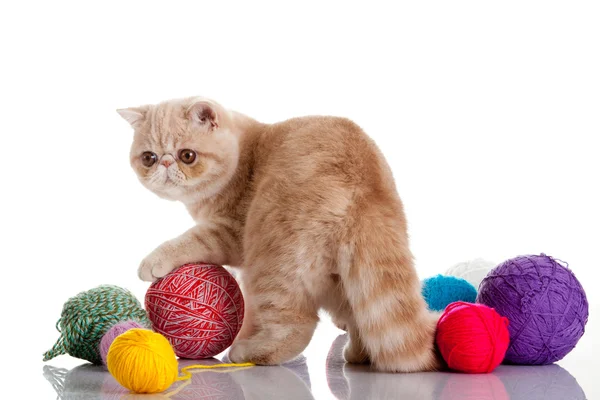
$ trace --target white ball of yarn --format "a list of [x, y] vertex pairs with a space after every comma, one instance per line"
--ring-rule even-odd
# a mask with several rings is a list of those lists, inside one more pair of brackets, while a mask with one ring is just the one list
[[476, 288], [478, 288], [481, 282], [496, 265], [496, 263], [480, 258], [479, 258], [459, 263], [449, 268], [444, 274], [447, 275], [462, 278], [469, 282]]

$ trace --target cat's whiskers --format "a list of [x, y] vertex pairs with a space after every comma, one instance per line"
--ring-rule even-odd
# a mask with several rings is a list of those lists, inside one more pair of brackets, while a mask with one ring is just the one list
[[153, 185], [166, 183], [167, 179], [167, 174], [164, 168], [157, 168], [150, 176], [148, 179], [148, 182]]
[[173, 166], [168, 169], [167, 170], [167, 176], [174, 184], [179, 185], [184, 185], [186, 181], [187, 180], [185, 175], [180, 169], [175, 166]]

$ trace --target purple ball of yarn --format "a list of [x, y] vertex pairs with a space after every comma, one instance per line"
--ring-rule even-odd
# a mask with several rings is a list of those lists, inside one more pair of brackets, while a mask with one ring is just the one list
[[100, 342], [99, 347], [101, 357], [104, 364], [106, 366], [107, 355], [110, 347], [112, 343], [116, 338], [118, 336], [133, 328], [145, 328], [138, 323], [134, 321], [128, 320], [130, 321], [121, 322], [115, 325], [108, 330], [103, 336]]
[[477, 301], [495, 309], [499, 313], [509, 319], [510, 344], [504, 359], [504, 363], [534, 365], [550, 364], [561, 359], [573, 349], [584, 333], [588, 317], [588, 302], [581, 284], [570, 270], [551, 257], [542, 254], [521, 256], [505, 261], [490, 272], [480, 285]]

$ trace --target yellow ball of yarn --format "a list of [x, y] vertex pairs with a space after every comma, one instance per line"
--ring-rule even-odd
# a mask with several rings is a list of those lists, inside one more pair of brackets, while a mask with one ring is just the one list
[[155, 393], [164, 391], [174, 383], [178, 376], [178, 364], [176, 356], [169, 342], [164, 336], [149, 330], [134, 328], [118, 336], [110, 346], [107, 356], [107, 366], [109, 371], [121, 385], [136, 393]]

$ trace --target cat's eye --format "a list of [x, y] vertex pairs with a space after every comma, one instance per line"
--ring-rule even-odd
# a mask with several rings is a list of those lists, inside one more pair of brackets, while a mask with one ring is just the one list
[[179, 155], [180, 160], [185, 163], [190, 164], [194, 162], [196, 158], [196, 154], [193, 150], [187, 149], [182, 149], [184, 150], [180, 150]]
[[157, 160], [157, 156], [156, 154], [152, 152], [147, 151], [143, 153], [142, 152], [141, 158], [142, 164], [147, 167], [150, 167], [155, 164]]

